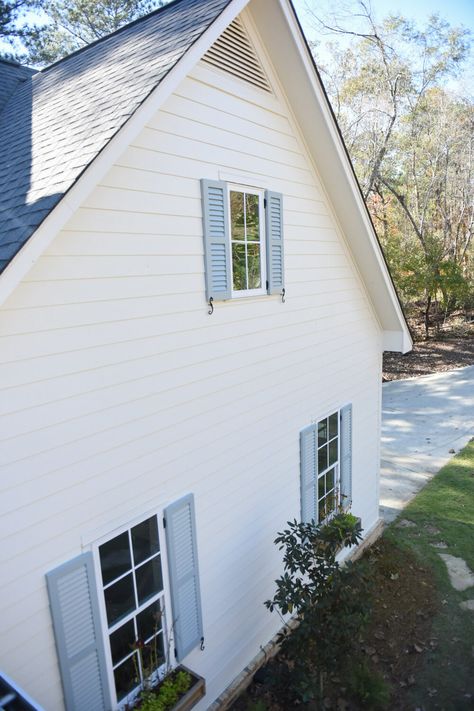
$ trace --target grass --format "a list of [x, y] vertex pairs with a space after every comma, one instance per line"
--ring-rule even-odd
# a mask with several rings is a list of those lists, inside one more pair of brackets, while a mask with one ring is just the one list
[[[447, 711], [457, 711], [474, 708], [474, 612], [462, 610], [458, 604], [464, 600], [474, 599], [474, 587], [460, 593], [452, 588], [445, 565], [438, 552], [445, 552], [465, 560], [470, 569], [474, 571], [474, 439], [463, 450], [454, 457], [405, 509], [402, 517], [416, 523], [414, 527], [402, 528], [393, 523], [384, 534], [387, 540], [404, 549], [409, 549], [431, 567], [441, 601], [440, 612], [434, 617], [431, 637], [437, 640], [437, 647], [426, 653], [423, 666], [417, 677], [417, 684], [410, 692], [414, 705], [427, 709], [443, 709]], [[444, 542], [448, 547], [441, 551], [432, 546], [436, 542]]]
[[[411, 520], [414, 526], [401, 527], [396, 520], [355, 565], [367, 565], [372, 583], [371, 603], [372, 609], [367, 626], [361, 631], [351, 665], [345, 672], [336, 666], [334, 675], [329, 675], [325, 689], [325, 709], [359, 711], [474, 711], [474, 612], [461, 609], [458, 603], [474, 597], [474, 587], [462, 592], [455, 591], [450, 583], [446, 566], [438, 554], [445, 552], [464, 560], [474, 572], [474, 439], [463, 451], [453, 458], [404, 510], [401, 518]], [[252, 684], [233, 707], [233, 711], [288, 711], [291, 706], [273, 693], [271, 686], [261, 680]], [[441, 542], [447, 546], [443, 551], [432, 544]]]

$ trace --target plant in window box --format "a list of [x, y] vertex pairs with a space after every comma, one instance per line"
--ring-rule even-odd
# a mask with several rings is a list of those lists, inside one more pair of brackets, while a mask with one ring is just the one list
[[[163, 662], [158, 653], [155, 637], [148, 646], [139, 640], [134, 644], [138, 654], [143, 675], [145, 679], [142, 690], [132, 708], [142, 711], [186, 711], [194, 706], [205, 694], [205, 680], [201, 677], [183, 666], [172, 669], [167, 665], [164, 676], [158, 678], [156, 670]], [[140, 679], [137, 667], [136, 672], [136, 680]]]
[[[275, 684], [277, 693], [284, 696], [288, 704], [306, 702], [315, 697], [322, 701], [326, 676], [336, 669], [342, 674], [354, 650], [360, 631], [368, 616], [368, 576], [361, 566], [341, 566], [335, 558], [341, 547], [351, 546], [361, 540], [360, 522], [355, 516], [340, 510], [321, 524], [289, 522], [287, 528], [278, 534], [275, 543], [283, 553], [284, 572], [276, 582], [277, 589], [273, 598], [264, 602], [268, 609], [279, 613], [284, 624], [279, 640], [281, 646]], [[291, 629], [283, 616], [293, 614]]]

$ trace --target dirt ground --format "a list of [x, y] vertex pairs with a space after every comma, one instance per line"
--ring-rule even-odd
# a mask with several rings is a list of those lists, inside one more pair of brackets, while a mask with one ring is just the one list
[[[387, 683], [390, 696], [387, 706], [391, 711], [406, 711], [413, 708], [408, 698], [409, 689], [417, 682], [417, 674], [427, 655], [436, 648], [437, 640], [431, 636], [432, 620], [440, 604], [432, 578], [432, 573], [410, 554], [397, 548], [386, 540], [382, 540], [370, 548], [364, 557], [369, 561], [373, 578], [372, 609], [370, 626], [365, 630], [359, 640], [358, 658], [366, 659], [368, 667]], [[348, 693], [343, 676], [335, 674], [327, 685], [323, 706], [313, 703], [302, 705], [274, 697], [266, 683], [253, 682], [247, 691], [232, 707], [232, 711], [288, 711], [299, 708], [322, 709], [329, 711], [363, 711], [380, 708], [373, 698], [355, 699]]]
[[437, 337], [433, 337], [428, 340], [421, 340], [421, 329], [415, 324], [411, 323], [413, 333], [416, 339], [413, 350], [407, 354], [385, 353], [383, 361], [383, 382], [421, 376], [436, 372], [442, 372], [474, 364], [474, 322], [467, 323], [463, 321], [453, 319], [451, 323], [441, 330]]

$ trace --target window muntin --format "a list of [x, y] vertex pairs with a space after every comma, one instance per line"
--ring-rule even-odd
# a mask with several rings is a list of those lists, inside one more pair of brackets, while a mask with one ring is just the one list
[[318, 475], [317, 490], [318, 512], [318, 521], [323, 521], [336, 509], [339, 502], [339, 493], [338, 489], [339, 477], [339, 444], [340, 440], [339, 425], [339, 410], [317, 422], [317, 466]]
[[263, 192], [229, 186], [229, 208], [231, 248], [232, 282], [232, 292], [234, 296], [256, 295], [266, 293], [266, 281]]
[[160, 545], [157, 519], [156, 515], [141, 522], [99, 546], [99, 560], [108, 628], [107, 633], [109, 642], [117, 702], [125, 702], [151, 672], [157, 673], [165, 661], [164, 622], [165, 603]]

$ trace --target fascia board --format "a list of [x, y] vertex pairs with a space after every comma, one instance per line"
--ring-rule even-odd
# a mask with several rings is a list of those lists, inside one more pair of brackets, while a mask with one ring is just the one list
[[[370, 301], [383, 331], [399, 332], [397, 350], [410, 350], [412, 343], [410, 334], [390, 275], [333, 115], [293, 9], [289, 0], [253, 0], [250, 9], [263, 40], [269, 51], [283, 89], [293, 110], [304, 139], [346, 239], [347, 245], [364, 284]], [[267, 21], [271, 11], [272, 21]], [[281, 47], [285, 47], [285, 52], [281, 53]]]
[[99, 182], [147, 123], [225, 29], [246, 6], [250, 0], [233, 0], [190, 48], [137, 109], [84, 171], [13, 259], [0, 276], [0, 306], [8, 298], [18, 284]]

